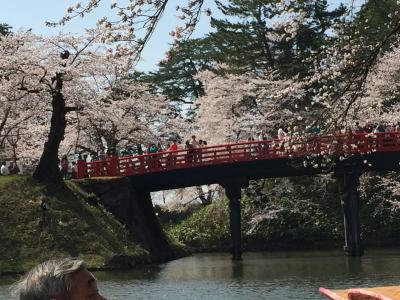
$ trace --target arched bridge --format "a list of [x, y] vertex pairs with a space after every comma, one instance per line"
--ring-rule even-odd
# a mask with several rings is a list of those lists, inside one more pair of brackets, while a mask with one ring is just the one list
[[359, 200], [358, 185], [360, 176], [366, 171], [400, 170], [400, 132], [368, 133], [350, 133], [327, 135], [312, 135], [305, 137], [293, 136], [284, 140], [270, 140], [251, 142], [241, 142], [194, 149], [184, 149], [172, 152], [161, 152], [142, 155], [119, 157], [110, 156], [107, 160], [87, 162], [78, 160], [77, 179], [91, 177], [128, 176], [134, 186], [141, 190], [149, 192], [200, 185], [217, 183], [223, 186], [230, 201], [231, 217], [232, 252], [234, 259], [240, 259], [240, 198], [241, 188], [247, 186], [249, 180], [265, 178], [299, 176], [332, 173], [338, 181], [345, 218], [346, 236], [346, 250], [352, 255], [363, 255], [363, 249], [360, 238], [360, 227], [358, 214]]

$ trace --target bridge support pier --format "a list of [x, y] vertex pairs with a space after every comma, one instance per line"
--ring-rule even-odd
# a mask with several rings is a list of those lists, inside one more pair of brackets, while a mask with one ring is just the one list
[[241, 242], [241, 207], [240, 203], [241, 193], [241, 188], [249, 185], [247, 180], [236, 180], [220, 184], [224, 187], [226, 195], [229, 199], [230, 217], [230, 224], [231, 246], [232, 261], [238, 261], [242, 260], [241, 253], [242, 255]]
[[347, 255], [352, 256], [361, 256], [365, 253], [360, 234], [360, 228], [359, 207], [360, 197], [358, 189], [360, 173], [355, 173], [347, 172], [349, 173], [338, 174], [336, 177], [338, 183], [341, 203], [343, 211], [344, 217], [345, 242], [344, 249]]

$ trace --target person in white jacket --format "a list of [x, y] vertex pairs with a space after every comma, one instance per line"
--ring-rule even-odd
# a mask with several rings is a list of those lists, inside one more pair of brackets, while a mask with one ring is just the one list
[[5, 175], [5, 176], [10, 174], [10, 173], [5, 161], [3, 163], [2, 161], [0, 172], [1, 175]]
[[278, 139], [281, 140], [285, 138], [286, 134], [286, 132], [280, 127], [279, 127], [277, 135]]

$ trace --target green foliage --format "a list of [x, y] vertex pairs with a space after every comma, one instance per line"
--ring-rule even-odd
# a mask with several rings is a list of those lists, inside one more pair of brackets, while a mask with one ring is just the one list
[[[327, 247], [339, 247], [343, 242], [344, 238], [343, 217], [339, 194], [335, 180], [329, 177], [304, 177], [285, 179], [269, 179], [252, 182], [249, 188], [243, 193], [241, 201], [242, 213], [242, 236], [244, 250], [301, 249]], [[400, 222], [398, 215], [400, 208], [399, 186], [400, 176], [392, 172], [387, 174], [380, 173], [363, 176], [360, 188], [361, 195], [360, 214], [362, 230], [362, 237], [366, 245], [398, 245], [398, 233], [400, 229]], [[213, 204], [198, 209], [178, 224], [170, 224], [168, 230], [171, 235], [181, 242], [196, 250], [227, 250], [230, 244], [228, 200], [217, 200]]]
[[193, 212], [197, 211], [198, 209], [202, 207], [201, 204], [195, 203], [192, 204], [185, 207], [181, 210], [169, 210], [164, 207], [165, 206], [158, 205], [154, 205], [154, 209], [162, 226], [168, 226], [180, 223], [181, 222], [186, 219], [193, 214]]
[[305, 77], [313, 66], [305, 61], [325, 47], [330, 39], [326, 39], [332, 29], [333, 23], [340, 19], [346, 11], [343, 6], [330, 10], [326, 0], [322, 1], [305, 0], [293, 2], [291, 8], [294, 13], [305, 12], [304, 22], [299, 24], [299, 29], [294, 36], [279, 38], [286, 35], [283, 27], [277, 28], [273, 26], [274, 21], [282, 17], [281, 13], [276, 6], [277, 0], [232, 0], [228, 1], [217, 1], [217, 6], [225, 17], [220, 19], [212, 18], [210, 23], [215, 30], [204, 38], [183, 41], [172, 46], [165, 60], [160, 62], [158, 70], [143, 77], [145, 81], [150, 83], [156, 92], [168, 98], [177, 115], [182, 115], [191, 120], [196, 114], [196, 99], [203, 94], [202, 83], [195, 77], [198, 72], [206, 69], [210, 69], [217, 73], [223, 72], [214, 68], [219, 64], [223, 64], [228, 67], [225, 71], [240, 74], [248, 72], [261, 73], [268, 71], [274, 71], [287, 78], [295, 76]]
[[255, 1], [243, 0], [233, 0], [226, 4], [221, 1], [217, 1], [218, 7], [224, 15], [228, 17], [220, 20], [213, 18], [211, 24], [217, 31], [210, 34], [210, 39], [219, 53], [220, 62], [230, 65], [233, 71], [241, 73], [251, 70], [263, 70], [275, 68], [275, 57], [273, 49], [275, 42], [268, 37], [274, 29], [267, 25], [268, 20], [272, 19], [276, 13], [273, 8], [274, 0]]
[[0, 23], [0, 36], [3, 35], [3, 36], [8, 34], [11, 33], [11, 26], [8, 26], [10, 25], [4, 23]]
[[[342, 217], [340, 205], [333, 182], [322, 178], [297, 178], [292, 180], [284, 179], [270, 179], [252, 183], [251, 187], [247, 189], [241, 199], [242, 217], [242, 236], [245, 249], [253, 249], [264, 250], [269, 249], [310, 248], [322, 245], [326, 247], [333, 244], [338, 244], [342, 237]], [[186, 219], [176, 225], [170, 225], [168, 229], [169, 234], [190, 247], [200, 251], [209, 250], [227, 250], [230, 244], [228, 200], [224, 199], [215, 202], [194, 212]]]
[[399, 8], [399, 3], [395, 0], [382, 0], [378, 1], [372, 0], [368, 0], [363, 4], [354, 21], [355, 28], [361, 36], [363, 36], [365, 42], [373, 44], [381, 41], [382, 37], [388, 34], [390, 30], [387, 25], [389, 18], [388, 16]]
[[310, 57], [327, 43], [325, 39], [334, 22], [344, 15], [346, 9], [342, 6], [329, 11], [327, 1], [314, 1], [306, 0], [293, 2], [291, 8], [293, 12], [306, 12], [305, 21], [299, 25], [299, 29], [295, 36], [278, 40], [275, 35], [286, 35], [282, 28], [274, 28], [272, 25], [274, 18], [282, 18], [276, 7], [276, 0], [234, 0], [227, 3], [218, 0], [218, 7], [227, 18], [219, 20], [212, 18], [212, 26], [216, 28], [216, 32], [210, 34], [210, 39], [219, 54], [219, 61], [228, 64], [235, 72], [242, 73], [250, 70], [258, 72], [268, 70], [278, 70], [285, 76], [299, 75], [304, 76], [308, 71], [309, 66], [305, 63], [305, 59]]
[[193, 39], [180, 42], [172, 47], [169, 51], [167, 58], [159, 63], [159, 69], [155, 72], [151, 72], [142, 78], [144, 81], [149, 82], [156, 92], [169, 98], [177, 113], [181, 113], [181, 109], [183, 105], [190, 105], [194, 103], [196, 98], [200, 97], [203, 93], [202, 84], [195, 77], [197, 73], [210, 67], [214, 64], [212, 47], [206, 39]]
[[[101, 206], [94, 207], [87, 204], [84, 199], [76, 198], [71, 191], [63, 185], [56, 187], [50, 196], [47, 190], [29, 177], [1, 177], [0, 186], [0, 221], [1, 225], [0, 230], [0, 272], [11, 271], [23, 271], [42, 261], [55, 257], [78, 256], [84, 259], [90, 267], [105, 267], [108, 261], [115, 255], [126, 255], [138, 263], [145, 260], [147, 253], [134, 242], [125, 228], [109, 213]], [[48, 210], [42, 211], [42, 202], [48, 203]]]
[[[320, 244], [329, 245], [336, 244], [341, 237], [342, 231], [340, 204], [334, 185], [332, 181], [322, 177], [305, 177], [303, 178], [281, 179], [265, 180], [261, 189], [258, 187], [259, 191], [254, 186], [259, 186], [260, 182], [253, 183], [252, 188], [248, 193], [249, 200], [253, 208], [252, 215], [257, 221], [249, 233], [250, 240], [264, 240], [268, 242], [284, 248], [298, 247], [297, 244], [301, 241], [301, 248], [311, 248]], [[254, 192], [259, 195], [264, 195], [256, 197]]]
[[229, 221], [228, 223], [229, 216], [228, 212], [227, 201], [223, 200], [221, 201], [217, 201], [211, 204], [201, 208], [191, 214], [188, 218], [176, 225], [170, 226], [167, 230], [168, 234], [191, 248], [194, 248], [198, 250], [211, 250], [226, 249], [229, 245], [230, 238], [229, 235]]

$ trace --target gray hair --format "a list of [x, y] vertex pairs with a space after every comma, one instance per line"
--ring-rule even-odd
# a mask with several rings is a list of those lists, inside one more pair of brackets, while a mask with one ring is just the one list
[[19, 297], [19, 300], [49, 300], [55, 297], [59, 297], [64, 300], [68, 300], [69, 299], [72, 286], [72, 274], [86, 268], [85, 263], [81, 260], [69, 258], [59, 260], [48, 260], [36, 266], [22, 277], [13, 287], [13, 294]]

